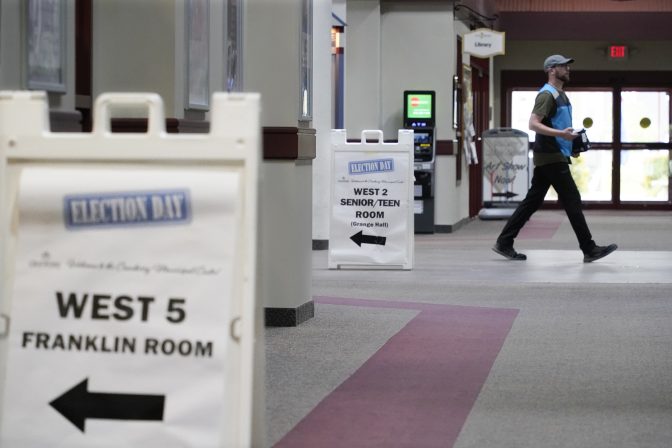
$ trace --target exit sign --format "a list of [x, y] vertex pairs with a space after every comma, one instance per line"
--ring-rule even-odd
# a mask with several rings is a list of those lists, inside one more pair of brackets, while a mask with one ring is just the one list
[[628, 47], [624, 45], [610, 45], [608, 48], [608, 53], [609, 59], [616, 60], [626, 59], [628, 55]]

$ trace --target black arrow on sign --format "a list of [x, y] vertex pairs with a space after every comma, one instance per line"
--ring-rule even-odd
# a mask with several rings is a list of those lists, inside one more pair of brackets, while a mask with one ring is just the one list
[[509, 198], [514, 197], [518, 195], [517, 193], [509, 192], [496, 192], [492, 194], [492, 196], [503, 197]]
[[98, 419], [131, 420], [162, 421], [164, 412], [165, 396], [161, 395], [120, 394], [88, 392], [88, 377], [81, 382], [49, 403], [52, 407], [83, 432], [85, 432], [85, 420], [92, 418]]
[[385, 245], [386, 241], [386, 237], [377, 236], [369, 235], [363, 235], [363, 231], [358, 232], [349, 238], [354, 241], [360, 248], [362, 244], [368, 244]]

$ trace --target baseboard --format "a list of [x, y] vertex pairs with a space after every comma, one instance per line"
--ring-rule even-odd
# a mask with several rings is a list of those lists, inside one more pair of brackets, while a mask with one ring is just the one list
[[463, 219], [452, 225], [435, 225], [435, 233], [452, 233], [456, 231], [460, 228], [462, 227], [472, 219], [470, 218], [463, 218]]
[[315, 311], [314, 303], [312, 300], [305, 303], [296, 308], [265, 308], [265, 327], [294, 327], [314, 317]]
[[329, 244], [329, 240], [317, 240], [313, 239], [312, 242], [312, 250], [328, 250]]

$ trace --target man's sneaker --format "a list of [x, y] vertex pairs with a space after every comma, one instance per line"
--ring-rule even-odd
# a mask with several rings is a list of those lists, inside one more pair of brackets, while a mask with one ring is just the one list
[[596, 246], [591, 250], [584, 254], [584, 263], [595, 261], [604, 257], [615, 251], [619, 247], [615, 244], [611, 244], [607, 246]]
[[500, 255], [501, 255], [510, 260], [526, 260], [526, 255], [516, 252], [513, 247], [506, 247], [498, 243], [496, 243], [492, 248], [493, 251]]

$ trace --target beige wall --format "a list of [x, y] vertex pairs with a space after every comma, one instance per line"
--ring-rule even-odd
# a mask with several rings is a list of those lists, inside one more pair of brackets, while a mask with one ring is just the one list
[[177, 96], [177, 92], [183, 92], [182, 88], [183, 78], [179, 78], [176, 68], [184, 66], [176, 51], [176, 23], [183, 23], [184, 7], [178, 8], [173, 0], [148, 0], [140, 2], [133, 0], [93, 0], [92, 94], [94, 99], [103, 92], [156, 92], [163, 98], [166, 116], [183, 117], [183, 98]]
[[300, 112], [299, 75], [299, 55], [301, 4], [299, 0], [246, 0], [246, 18], [244, 24], [244, 86], [247, 91], [261, 92], [262, 98], [262, 126], [284, 126], [297, 127]]
[[[205, 111], [185, 111], [187, 107], [186, 90], [186, 13], [185, 2], [180, 0], [93, 0], [93, 28], [92, 93], [94, 98], [105, 92], [123, 91], [159, 93], [164, 102], [166, 116], [181, 118], [204, 118]], [[223, 1], [210, 1], [209, 82], [210, 93], [225, 90], [225, 79], [224, 36], [226, 15]]]
[[382, 29], [381, 42], [382, 54], [381, 95], [382, 127], [386, 135], [394, 135], [402, 125], [403, 102], [402, 97], [404, 90], [436, 90], [437, 139], [451, 139], [455, 136], [452, 127], [452, 78], [455, 71], [455, 53], [456, 41], [453, 24], [452, 5], [444, 3], [430, 2], [386, 2], [381, 9]]
[[313, 0], [314, 18], [313, 26], [314, 100], [313, 127], [316, 131], [316, 158], [313, 162], [313, 175], [312, 193], [313, 214], [312, 235], [313, 240], [325, 241], [329, 239], [329, 234], [331, 171], [331, 134], [333, 109], [332, 100], [332, 70], [331, 41], [332, 5], [330, 0]]
[[0, 3], [0, 89], [17, 89], [21, 87], [22, 79], [22, 70], [23, 56], [21, 52], [21, 46], [15, 44], [22, 41], [21, 27], [22, 17], [20, 0], [2, 0]]
[[544, 79], [542, 66], [545, 58], [552, 54], [561, 54], [577, 59], [571, 69], [576, 70], [604, 71], [606, 77], [611, 72], [624, 70], [633, 71], [672, 71], [672, 42], [644, 41], [629, 43], [630, 51], [629, 58], [624, 61], [610, 61], [606, 55], [606, 49], [611, 42], [597, 41], [582, 42], [576, 41], [514, 41], [506, 43], [506, 55], [494, 57], [495, 78], [494, 85], [495, 126], [500, 126], [500, 98], [501, 94], [499, 81], [502, 70], [539, 70], [541, 79]]
[[345, 50], [345, 98], [344, 102], [345, 114], [345, 126], [347, 130], [348, 138], [360, 138], [362, 129], [382, 129], [382, 121], [380, 116], [381, 98], [381, 53], [380, 49], [381, 33], [380, 4], [379, 0], [350, 0], [347, 4], [347, 20], [348, 26], [346, 30], [347, 46]]
[[[456, 70], [456, 37], [468, 31], [467, 27], [453, 19], [452, 4], [448, 2], [414, 1], [349, 0], [347, 4], [346, 51], [346, 84], [345, 123], [349, 138], [359, 138], [362, 129], [382, 129], [386, 139], [395, 139], [402, 124], [403, 101], [402, 96], [404, 90], [415, 89], [436, 90], [437, 140], [452, 140], [456, 138], [452, 125], [452, 80]], [[436, 164], [435, 201], [435, 225], [452, 226], [467, 217], [469, 188], [467, 167], [463, 157], [460, 168], [462, 180], [456, 181], [456, 156], [439, 156]]]

